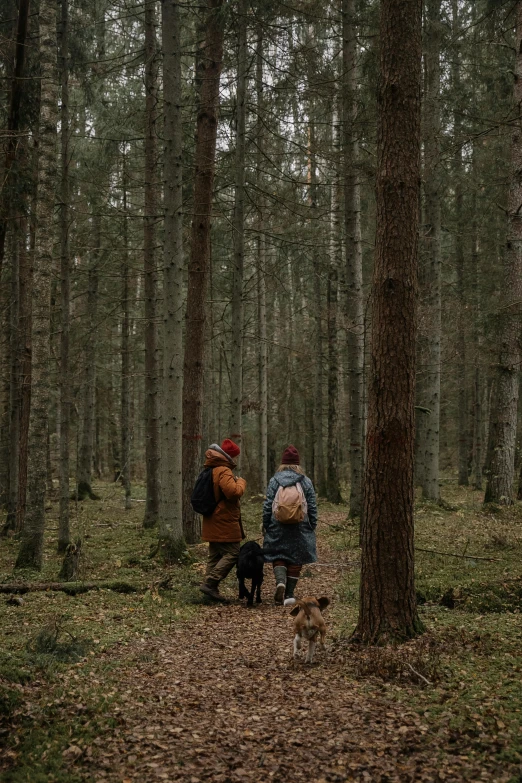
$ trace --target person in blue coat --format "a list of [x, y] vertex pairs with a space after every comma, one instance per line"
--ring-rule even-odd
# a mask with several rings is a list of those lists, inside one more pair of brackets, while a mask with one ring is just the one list
[[[269, 483], [263, 508], [264, 557], [266, 561], [273, 564], [276, 587], [274, 599], [276, 604], [288, 606], [295, 604], [294, 593], [303, 565], [317, 561], [316, 542], [317, 510], [317, 501], [312, 481], [304, 473], [300, 466], [300, 456], [295, 446], [288, 446], [283, 453], [281, 464]], [[274, 513], [273, 505], [279, 488], [296, 485], [300, 481], [307, 507], [304, 518], [301, 522], [290, 524], [280, 523]]]

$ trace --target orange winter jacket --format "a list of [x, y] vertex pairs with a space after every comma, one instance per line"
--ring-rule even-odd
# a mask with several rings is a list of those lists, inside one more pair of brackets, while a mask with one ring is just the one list
[[203, 516], [202, 533], [202, 540], [209, 542], [239, 542], [242, 538], [240, 523], [240, 499], [246, 489], [246, 481], [242, 478], [236, 478], [231, 470], [236, 466], [222, 454], [212, 449], [208, 449], [205, 454], [205, 468], [212, 467], [214, 491], [217, 505], [212, 515], [208, 517]]

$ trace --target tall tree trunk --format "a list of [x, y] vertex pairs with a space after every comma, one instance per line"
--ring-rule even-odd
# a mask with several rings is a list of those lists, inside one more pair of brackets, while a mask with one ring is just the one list
[[224, 0], [207, 0], [207, 14], [205, 28], [205, 46], [202, 58], [202, 78], [197, 120], [197, 132], [195, 156], [194, 195], [194, 210], [192, 224], [186, 312], [186, 340], [184, 358], [183, 403], [183, 530], [188, 543], [199, 540], [199, 519], [192, 510], [190, 499], [195, 479], [199, 470], [202, 433], [203, 369], [207, 287], [210, 262], [210, 234], [217, 133], [217, 113], [219, 101], [219, 87], [223, 56], [223, 23], [219, 12]]
[[71, 406], [69, 354], [70, 310], [70, 264], [69, 241], [69, 204], [70, 200], [69, 183], [69, 96], [68, 81], [69, 77], [68, 26], [68, 0], [61, 0], [60, 56], [61, 98], [60, 136], [61, 146], [61, 194], [60, 217], [60, 265], [61, 307], [60, 360], [60, 431], [59, 494], [60, 498], [58, 544], [58, 552], [63, 554], [70, 542], [69, 502], [70, 491], [69, 484], [69, 469], [70, 411]]
[[96, 198], [94, 205], [95, 213], [93, 219], [93, 235], [95, 246], [91, 249], [88, 273], [88, 283], [86, 309], [87, 321], [87, 331], [85, 335], [83, 396], [82, 409], [82, 430], [78, 463], [77, 488], [78, 501], [86, 498], [98, 499], [91, 487], [94, 446], [94, 436], [96, 397], [96, 334], [99, 276], [98, 268], [101, 252], [101, 205]]
[[29, 435], [29, 455], [26, 515], [16, 564], [17, 568], [29, 567], [40, 570], [42, 566], [45, 519], [45, 505], [48, 423], [48, 413], [51, 399], [50, 390], [50, 346], [51, 286], [53, 267], [53, 219], [57, 155], [56, 145], [58, 113], [58, 96], [56, 72], [57, 45], [56, 38], [56, 4], [51, 0], [41, 0], [39, 13], [40, 35], [41, 102], [40, 110], [37, 218], [37, 225], [32, 306], [32, 393]]
[[292, 266], [291, 261], [287, 261], [282, 272], [283, 286], [288, 293], [285, 299], [285, 314], [283, 318], [283, 329], [281, 333], [287, 356], [287, 370], [285, 374], [285, 383], [283, 400], [285, 421], [285, 439], [288, 444], [294, 443], [296, 430], [295, 424], [297, 395], [295, 391], [296, 373], [296, 360], [294, 348], [295, 298], [294, 294], [295, 288], [292, 273]]
[[20, 345], [19, 322], [19, 266], [20, 256], [24, 251], [22, 244], [26, 239], [25, 233], [21, 232], [18, 224], [16, 233], [13, 233], [13, 246], [11, 276], [9, 318], [9, 420], [9, 465], [8, 469], [9, 477], [7, 499], [7, 513], [3, 533], [12, 533], [16, 526], [16, 509], [18, 498], [19, 446], [20, 408]]
[[124, 152], [122, 161], [123, 223], [122, 292], [121, 300], [122, 314], [121, 337], [121, 455], [122, 462], [121, 469], [121, 475], [125, 496], [125, 509], [129, 510], [132, 506], [131, 499], [131, 391], [130, 387], [131, 369], [130, 342], [130, 300], [128, 238], [127, 187], [126, 156]]
[[[231, 310], [232, 332], [231, 355], [231, 403], [229, 425], [229, 437], [241, 446], [242, 428], [243, 343], [243, 280], [245, 247], [244, 232], [246, 138], [246, 98], [247, 76], [247, 17], [249, 5], [246, 0], [238, 0], [238, 53], [236, 111], [235, 195], [232, 226], [233, 236], [233, 265]], [[237, 462], [239, 469], [241, 456]]]
[[377, 212], [376, 245], [372, 301], [372, 336], [365, 477], [359, 620], [354, 636], [367, 644], [384, 639], [410, 638], [423, 629], [417, 613], [414, 583], [414, 425], [416, 324], [420, 167], [421, 0], [381, 0], [380, 53], [380, 72], [378, 105], [376, 206]]
[[[24, 317], [27, 309], [27, 287], [26, 283], [28, 264], [27, 241], [27, 219], [23, 217], [16, 223], [16, 257], [13, 257], [13, 266], [11, 286], [11, 322], [10, 375], [9, 445], [9, 493], [7, 499], [7, 516], [0, 535], [11, 535], [21, 529], [17, 526], [21, 523], [20, 510], [20, 473], [22, 462], [22, 446], [26, 449], [27, 441], [26, 437], [22, 437], [23, 371], [26, 360], [25, 354], [27, 325]], [[25, 480], [26, 470], [24, 470], [24, 506], [25, 504]]]
[[425, 359], [426, 363], [422, 392], [417, 401], [426, 410], [418, 414], [419, 424], [418, 431], [420, 455], [423, 470], [419, 478], [424, 498], [436, 502], [440, 501], [439, 472], [440, 392], [441, 346], [441, 216], [440, 191], [441, 187], [440, 166], [440, 41], [441, 33], [440, 0], [426, 0], [426, 33], [425, 76], [426, 90], [424, 106], [424, 185], [425, 203], [424, 207], [425, 225], [424, 230], [426, 257], [422, 278], [423, 312], [425, 335]]
[[19, 321], [21, 357], [20, 362], [20, 396], [19, 455], [18, 482], [18, 500], [16, 518], [16, 531], [20, 532], [24, 525], [27, 497], [28, 452], [29, 440], [29, 425], [31, 404], [32, 344], [32, 299], [36, 237], [38, 161], [36, 151], [34, 155], [35, 171], [30, 223], [30, 243], [29, 253], [25, 252], [21, 253], [19, 259]]
[[[469, 456], [469, 427], [468, 406], [466, 332], [465, 262], [464, 245], [464, 217], [462, 137], [461, 109], [457, 105], [454, 114], [454, 139], [453, 172], [455, 179], [454, 191], [455, 195], [455, 264], [457, 275], [457, 363], [458, 413], [458, 484], [466, 487], [469, 482], [468, 460]], [[460, 98], [461, 83], [460, 60], [461, 53], [458, 48], [453, 54], [451, 72], [452, 83], [456, 98]], [[452, 0], [452, 32], [455, 43], [459, 40], [459, 7], [458, 0]]]
[[[483, 431], [483, 388], [482, 355], [483, 349], [482, 342], [480, 277], [481, 278], [479, 247], [479, 236], [476, 193], [479, 185], [474, 177], [473, 190], [471, 234], [471, 264], [473, 307], [473, 344], [475, 368], [473, 406], [473, 489], [482, 491]], [[477, 172], [477, 153], [474, 149], [473, 158], [473, 171]]]
[[9, 491], [9, 470], [10, 456], [9, 427], [10, 383], [10, 374], [9, 370], [10, 358], [9, 319], [10, 303], [10, 289], [4, 274], [4, 279], [0, 281], [0, 332], [2, 336], [0, 340], [0, 508], [5, 508], [8, 501]]
[[338, 464], [338, 415], [339, 393], [338, 328], [338, 277], [342, 256], [342, 251], [340, 243], [340, 191], [339, 172], [340, 132], [336, 106], [333, 113], [332, 126], [333, 151], [335, 170], [331, 187], [331, 216], [330, 239], [330, 254], [327, 283], [327, 329], [328, 351], [328, 426], [326, 496], [331, 503], [338, 504], [342, 502], [340, 487]]
[[155, 0], [148, 0], [145, 4], [145, 151], [144, 240], [145, 348], [145, 422], [146, 504], [143, 524], [146, 529], [152, 527], [158, 522], [159, 500], [159, 430], [158, 426], [159, 412], [158, 343], [156, 320], [157, 279], [155, 247], [156, 243], [157, 181], [156, 109], [158, 96], [157, 81], [158, 58], [155, 25]]
[[266, 247], [264, 201], [262, 169], [264, 164], [264, 133], [262, 116], [264, 108], [263, 85], [263, 28], [260, 23], [257, 28], [256, 73], [257, 123], [256, 133], [257, 145], [256, 174], [258, 207], [257, 268], [258, 317], [258, 333], [259, 347], [258, 352], [259, 418], [259, 473], [260, 491], [264, 493], [268, 483], [268, 357], [266, 291]]
[[362, 498], [364, 408], [362, 403], [364, 359], [363, 355], [364, 323], [360, 197], [359, 175], [357, 170], [358, 158], [358, 141], [355, 126], [357, 115], [357, 51], [355, 17], [355, 0], [342, 0], [343, 67], [342, 80], [342, 114], [343, 126], [345, 235], [346, 249], [346, 301], [347, 323], [347, 355], [349, 379], [350, 494], [350, 517], [361, 516]]
[[14, 70], [11, 88], [10, 102], [7, 126], [7, 141], [4, 164], [2, 174], [2, 186], [0, 190], [0, 280], [2, 275], [2, 270], [5, 251], [5, 242], [9, 218], [12, 195], [8, 181], [9, 174], [16, 159], [20, 140], [18, 133], [20, 128], [21, 108], [21, 103], [24, 87], [24, 70], [27, 48], [26, 40], [29, 15], [30, 0], [19, 0], [17, 30], [14, 63]]
[[496, 396], [493, 408], [492, 431], [492, 449], [484, 501], [508, 505], [513, 504], [513, 490], [520, 364], [521, 359], [520, 342], [521, 323], [520, 306], [522, 299], [522, 216], [520, 210], [522, 199], [522, 181], [520, 175], [522, 168], [522, 0], [516, 5], [516, 29], [514, 97], [514, 118], [511, 124], [511, 174], [508, 205], [507, 241], [504, 258], [504, 302], [499, 333], [499, 359], [496, 371]]
[[182, 334], [183, 276], [184, 267], [183, 258], [182, 125], [182, 94], [180, 16], [179, 3], [174, 0], [162, 0], [162, 17], [164, 144], [164, 215], [162, 345], [163, 365], [160, 428], [160, 449], [159, 542], [162, 555], [168, 562], [178, 557], [184, 549], [182, 514], [183, 483], [182, 478], [183, 349]]
[[[102, 201], [98, 183], [91, 196], [93, 248], [91, 247], [88, 272], [87, 309], [87, 332], [84, 345], [84, 370], [82, 416], [82, 429], [80, 449], [78, 461], [77, 492], [78, 501], [87, 498], [98, 499], [91, 486], [95, 444], [96, 386], [96, 365], [98, 338], [97, 333], [99, 275], [102, 250]], [[106, 33], [105, 16], [106, 8], [103, 0], [96, 0], [95, 5], [97, 19], [96, 32], [96, 53], [99, 60], [104, 62], [106, 49]], [[101, 78], [96, 86], [97, 97], [101, 105], [104, 101], [104, 82]], [[105, 156], [105, 140], [101, 137], [99, 142], [102, 161]], [[99, 137], [99, 115], [95, 121], [95, 134]]]
[[[319, 495], [325, 496], [327, 492], [324, 456], [323, 407], [324, 345], [322, 315], [323, 302], [322, 265], [318, 256], [314, 254], [313, 269], [313, 288], [315, 315], [315, 350], [316, 356], [315, 373], [314, 416], [313, 414], [314, 436], [314, 479], [317, 491]], [[309, 159], [308, 163], [309, 203], [311, 213], [312, 235], [315, 229], [317, 217], [317, 177], [315, 128], [313, 120], [309, 121]]]

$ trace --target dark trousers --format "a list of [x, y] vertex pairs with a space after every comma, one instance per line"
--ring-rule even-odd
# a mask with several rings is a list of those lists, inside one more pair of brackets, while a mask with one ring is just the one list
[[206, 582], [212, 581], [219, 582], [226, 578], [229, 573], [236, 564], [238, 559], [240, 548], [240, 542], [209, 542], [209, 549], [206, 573]]

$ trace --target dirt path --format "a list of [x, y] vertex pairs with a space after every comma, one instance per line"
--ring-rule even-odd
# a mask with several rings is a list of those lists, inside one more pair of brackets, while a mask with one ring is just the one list
[[[418, 781], [506, 780], [499, 771], [475, 769], [456, 755], [453, 763], [441, 766], [425, 720], [386, 699], [363, 682], [351, 678], [332, 645], [324, 652], [319, 651], [314, 666], [293, 662], [291, 654], [292, 635], [287, 611], [272, 605], [273, 579], [267, 568], [263, 604], [250, 610], [238, 605], [204, 607], [192, 623], [173, 632], [170, 637], [149, 641], [135, 648], [122, 666], [118, 689], [123, 698], [113, 710], [118, 727], [111, 736], [97, 738], [90, 761], [84, 760], [88, 780], [110, 783], [170, 781], [228, 783], [237, 781], [325, 783], [331, 781]], [[299, 592], [332, 595], [340, 574], [336, 568], [318, 568], [300, 584]]]

